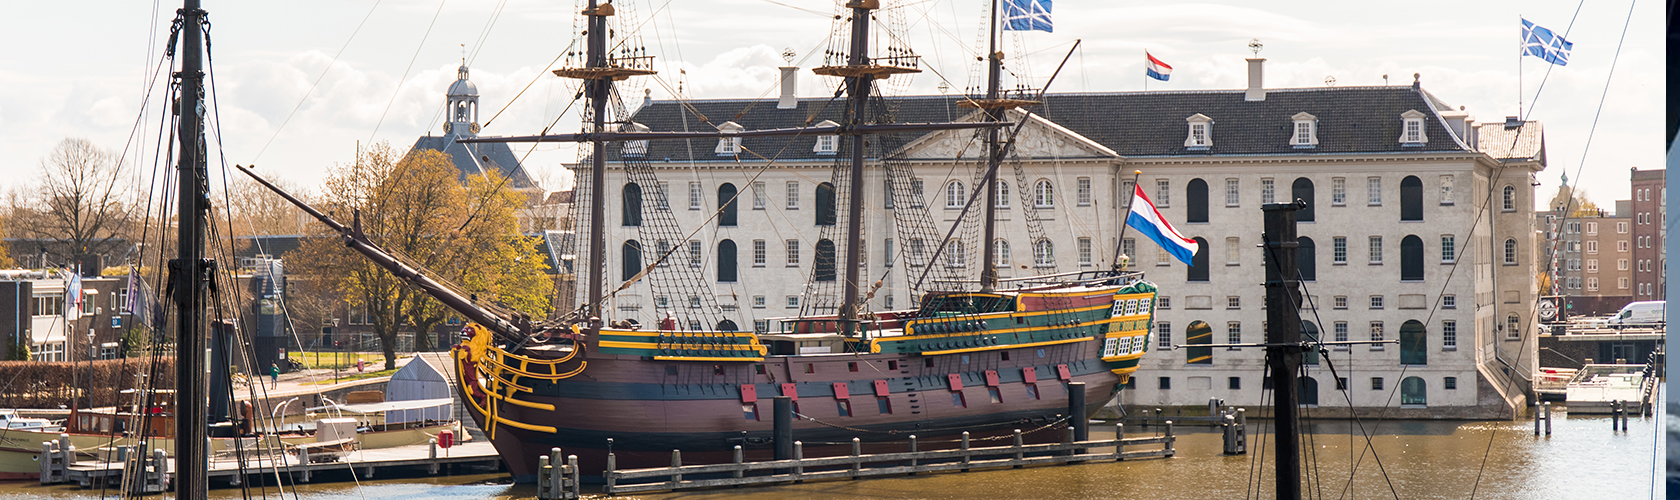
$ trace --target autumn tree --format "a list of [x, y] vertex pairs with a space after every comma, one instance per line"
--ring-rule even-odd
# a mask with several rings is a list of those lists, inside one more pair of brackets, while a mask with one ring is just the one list
[[114, 153], [100, 148], [86, 139], [65, 138], [40, 163], [39, 176], [33, 185], [9, 195], [8, 237], [53, 241], [69, 253], [58, 257], [68, 260], [81, 255], [102, 253], [112, 250], [125, 236], [131, 213], [131, 203], [127, 196], [125, 169]]
[[[552, 285], [546, 274], [546, 264], [536, 249], [536, 240], [519, 235], [515, 212], [525, 199], [495, 178], [473, 178], [464, 186], [449, 156], [434, 150], [413, 150], [404, 155], [384, 143], [368, 149], [352, 164], [338, 166], [322, 186], [322, 204], [338, 218], [348, 224], [358, 212], [362, 230], [373, 242], [411, 264], [431, 271], [433, 276], [480, 298], [539, 318], [547, 315]], [[387, 369], [395, 369], [395, 347], [399, 331], [411, 326], [416, 333], [417, 349], [431, 349], [429, 333], [452, 315], [438, 302], [335, 241], [325, 239], [306, 242], [291, 268], [324, 283], [335, 283], [350, 304], [366, 310], [373, 330], [382, 341]]]
[[1600, 207], [1588, 198], [1588, 194], [1585, 189], [1577, 187], [1572, 189], [1568, 186], [1561, 186], [1550, 202], [1546, 209], [1553, 212], [1563, 209], [1567, 206], [1570, 211], [1569, 217], [1573, 218], [1580, 217], [1598, 217]]
[[[249, 177], [241, 175], [231, 184], [227, 210], [231, 220], [232, 234], [236, 236], [279, 235], [299, 235], [309, 232], [319, 232], [321, 228], [311, 227], [306, 231], [302, 211], [275, 192], [262, 186]], [[267, 179], [293, 195], [301, 195], [303, 191], [294, 184], [280, 179]]]

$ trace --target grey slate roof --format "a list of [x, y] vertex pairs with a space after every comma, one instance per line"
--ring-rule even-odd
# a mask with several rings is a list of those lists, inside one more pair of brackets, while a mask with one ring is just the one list
[[458, 142], [455, 134], [446, 134], [442, 136], [433, 136], [429, 135], [420, 137], [413, 146], [413, 150], [438, 150], [450, 155], [455, 165], [460, 170], [460, 179], [464, 184], [471, 175], [483, 175], [485, 168], [495, 168], [503, 177], [509, 177], [508, 185], [514, 189], [527, 189], [535, 186], [508, 145], [504, 143], [485, 143], [468, 145]]
[[[1433, 105], [1441, 101], [1413, 86], [1379, 86], [1269, 89], [1264, 101], [1245, 102], [1243, 90], [1118, 92], [1049, 94], [1043, 104], [1029, 109], [1126, 157], [1151, 156], [1192, 156], [1466, 151], [1446, 127]], [[796, 109], [776, 109], [775, 99], [690, 100], [685, 108], [674, 101], [654, 101], [635, 112], [633, 120], [658, 131], [710, 130], [729, 120], [749, 130], [794, 127], [830, 120], [840, 121], [843, 100], [801, 98]], [[890, 99], [897, 107], [893, 122], [903, 123], [948, 121], [961, 118], [974, 110], [955, 106], [961, 96], [908, 96]], [[715, 139], [688, 140], [652, 141], [647, 155], [650, 160], [687, 161], [690, 149], [695, 161], [735, 160], [714, 154]], [[1318, 147], [1300, 150], [1288, 143], [1295, 113], [1309, 112], [1318, 119]], [[1212, 147], [1203, 152], [1186, 149], [1187, 118], [1199, 112], [1213, 119]], [[1426, 113], [1426, 145], [1401, 146], [1402, 114], [1410, 109]], [[812, 153], [815, 136], [794, 138], [780, 159], [833, 158]], [[771, 157], [783, 147], [787, 138], [743, 138], [743, 147]], [[743, 154], [742, 161], [757, 159]]]
[[1544, 163], [1545, 159], [1543, 128], [1539, 121], [1524, 121], [1520, 122], [1494, 122], [1477, 124], [1479, 148], [1495, 158], [1503, 160], [1525, 160], [1534, 159]]

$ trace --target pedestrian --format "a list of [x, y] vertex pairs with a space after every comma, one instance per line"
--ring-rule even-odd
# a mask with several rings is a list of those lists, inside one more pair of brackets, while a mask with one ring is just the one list
[[271, 363], [271, 371], [270, 369], [271, 379], [272, 383], [271, 388], [277, 388], [278, 376], [280, 372], [278, 367], [276, 363]]

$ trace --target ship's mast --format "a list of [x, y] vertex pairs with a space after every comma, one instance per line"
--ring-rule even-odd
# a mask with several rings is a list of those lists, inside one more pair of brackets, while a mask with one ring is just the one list
[[[843, 300], [838, 317], [847, 330], [848, 336], [854, 332], [860, 308], [858, 303], [860, 287], [858, 278], [861, 253], [861, 226], [863, 191], [863, 170], [866, 141], [866, 135], [856, 135], [852, 142], [848, 207], [845, 281], [843, 285]], [[855, 68], [869, 65], [868, 48], [869, 23], [872, 9], [878, 8], [879, 2], [875, 0], [852, 0], [845, 5], [852, 10], [852, 20], [851, 47], [847, 64]], [[871, 93], [874, 74], [866, 72], [861, 72], [846, 78], [851, 109], [849, 125], [855, 127], [866, 124], [867, 103]]]
[[203, 135], [204, 96], [202, 62], [203, 44], [201, 27], [205, 15], [198, 0], [184, 0], [179, 30], [181, 64], [178, 100], [174, 108], [179, 117], [178, 154], [178, 256], [170, 264], [177, 310], [175, 455], [177, 471], [177, 499], [199, 500], [207, 497], [206, 413], [204, 337], [205, 295], [208, 278], [215, 269], [215, 262], [204, 258], [205, 231], [209, 207]]
[[[591, 163], [590, 252], [588, 303], [586, 313], [589, 320], [588, 326], [592, 339], [605, 321], [602, 313], [603, 291], [606, 269], [600, 262], [605, 254], [605, 141], [596, 138], [592, 143]], [[606, 13], [597, 4], [597, 0], [589, 0], [588, 9], [584, 12], [588, 17], [587, 30], [587, 68], [606, 68], [606, 18], [612, 11], [609, 3]], [[604, 76], [586, 80], [587, 93], [593, 115], [589, 132], [599, 133], [604, 131], [607, 96], [612, 80], [611, 76]]]
[[[999, 129], [990, 127], [987, 132], [988, 169], [979, 189], [985, 189], [985, 202], [983, 220], [981, 267], [980, 283], [982, 292], [994, 291], [998, 276], [995, 266], [995, 224], [997, 200], [997, 167], [1000, 161]], [[988, 76], [986, 98], [988, 102], [998, 102], [1001, 70], [1001, 53], [997, 50], [998, 20], [998, 0], [993, 0], [989, 17]], [[988, 121], [1001, 121], [1003, 111], [998, 107], [986, 107]]]

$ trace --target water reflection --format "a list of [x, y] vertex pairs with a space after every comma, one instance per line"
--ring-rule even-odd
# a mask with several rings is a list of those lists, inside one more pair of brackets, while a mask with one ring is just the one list
[[[1343, 420], [1304, 423], [1306, 492], [1312, 498], [1474, 498], [1497, 499], [1570, 498], [1656, 498], [1654, 485], [1658, 485], [1656, 419], [1634, 419], [1626, 433], [1612, 432], [1609, 417], [1571, 418], [1559, 415], [1551, 437], [1534, 437], [1532, 421], [1496, 422], [1391, 421], [1364, 425], [1376, 434], [1368, 448], [1357, 424]], [[1030, 498], [1084, 499], [1091, 498], [1161, 499], [1168, 498], [1272, 498], [1274, 469], [1270, 461], [1270, 423], [1255, 421], [1249, 455], [1222, 456], [1219, 435], [1205, 428], [1178, 428], [1177, 458], [953, 474], [938, 474], [853, 481], [832, 481], [783, 486], [644, 495], [648, 499], [902, 498], [907, 499]], [[362, 500], [367, 498], [528, 499], [536, 495], [533, 486], [504, 484], [504, 475], [398, 478], [361, 482], [306, 485], [298, 488], [298, 500]], [[98, 498], [98, 490], [14, 483], [0, 486], [0, 498]], [[1112, 424], [1092, 425], [1093, 439], [1113, 435]], [[213, 498], [241, 498], [240, 489], [218, 489]], [[1159, 428], [1127, 428], [1130, 437], [1159, 432]]]

